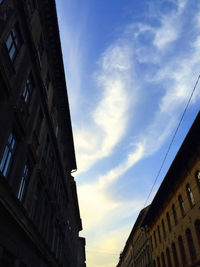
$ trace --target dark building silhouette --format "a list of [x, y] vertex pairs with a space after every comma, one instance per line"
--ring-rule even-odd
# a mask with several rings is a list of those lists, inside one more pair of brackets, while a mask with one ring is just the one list
[[26, 267], [55, 267], [59, 266], [74, 267], [85, 266], [85, 240], [79, 237], [79, 232], [82, 228], [77, 197], [76, 186], [74, 179], [71, 174], [76, 168], [76, 164], [69, 108], [62, 56], [57, 19], [55, 0], [0, 0], [0, 141], [0, 267]]

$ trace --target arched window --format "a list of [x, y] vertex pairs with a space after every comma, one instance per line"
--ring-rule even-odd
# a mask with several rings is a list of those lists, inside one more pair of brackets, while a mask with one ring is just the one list
[[172, 206], [172, 210], [174, 218], [174, 221], [176, 225], [178, 222], [176, 211], [174, 203]]
[[157, 266], [160, 267], [161, 267], [160, 263], [160, 259], [161, 258], [157, 257]]
[[172, 250], [174, 261], [176, 267], [180, 265], [179, 264], [177, 252], [176, 247], [174, 241], [172, 244]]
[[200, 189], [200, 171], [198, 170], [195, 175], [197, 184]]
[[162, 267], [166, 267], [165, 259], [163, 251], [161, 254], [162, 266]]
[[183, 265], [184, 264], [186, 263], [186, 256], [184, 244], [181, 236], [178, 237], [178, 241], [181, 257]]
[[172, 267], [171, 260], [171, 258], [169, 248], [167, 248], [166, 251], [167, 260], [168, 264], [168, 267]]
[[185, 216], [185, 212], [184, 203], [181, 195], [179, 195], [178, 199], [181, 212], [182, 216]]
[[195, 203], [194, 199], [193, 194], [192, 192], [189, 184], [187, 184], [186, 187], [187, 196], [191, 207], [193, 207]]
[[187, 229], [186, 231], [186, 235], [189, 249], [191, 258], [193, 261], [196, 257], [196, 252], [192, 236], [190, 229]]
[[159, 240], [160, 244], [161, 243], [161, 239], [160, 228], [158, 224], [157, 228]]
[[153, 235], [154, 233], [154, 239], [155, 247], [157, 247], [157, 241], [156, 236], [156, 232], [154, 230]]
[[163, 236], [165, 240], [166, 237], [166, 233], [164, 220], [162, 219], [161, 224], [162, 224]]
[[168, 226], [169, 231], [171, 232], [171, 222], [169, 213], [167, 212], [166, 216], [167, 220]]
[[196, 220], [195, 225], [196, 232], [199, 243], [199, 247], [200, 245], [200, 220]]
[[150, 242], [152, 251], [153, 251], [153, 246], [152, 235], [150, 238]]

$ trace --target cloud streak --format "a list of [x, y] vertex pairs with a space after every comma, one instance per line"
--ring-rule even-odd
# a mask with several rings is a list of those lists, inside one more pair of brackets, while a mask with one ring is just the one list
[[100, 62], [100, 69], [96, 75], [96, 81], [101, 92], [99, 101], [95, 109], [91, 111], [91, 115], [92, 127], [81, 129], [75, 130], [75, 141], [77, 145], [77, 155], [80, 171], [86, 171], [99, 160], [111, 154], [114, 148], [124, 135], [126, 130], [128, 119], [128, 112], [131, 104], [128, 92], [130, 90], [132, 83], [131, 71], [132, 71], [132, 50], [124, 44], [120, 47], [118, 44], [109, 47], [105, 53], [104, 53]]

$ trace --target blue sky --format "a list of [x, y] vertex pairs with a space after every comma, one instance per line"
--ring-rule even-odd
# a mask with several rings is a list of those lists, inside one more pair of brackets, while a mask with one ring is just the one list
[[[74, 175], [77, 182], [80, 210], [84, 229], [80, 234], [86, 237], [87, 267], [109, 267], [116, 266], [121, 251], [140, 210], [143, 206], [160, 167], [172, 137], [200, 72], [200, 3], [195, 0], [142, 0], [138, 1], [120, 0], [70, 0], [66, 1], [56, 0], [57, 6], [63, 54], [71, 113], [78, 170]], [[194, 119], [199, 109], [200, 92], [198, 86], [194, 95], [155, 187], [148, 203], [151, 201]]]

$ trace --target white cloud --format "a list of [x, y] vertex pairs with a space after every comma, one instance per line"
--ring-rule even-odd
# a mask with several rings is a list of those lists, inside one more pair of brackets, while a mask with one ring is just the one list
[[187, 0], [180, 0], [176, 2], [177, 10], [173, 12], [169, 15], [170, 14], [164, 15], [162, 15], [160, 19], [161, 26], [157, 29], [155, 31], [155, 35], [154, 44], [159, 50], [166, 49], [169, 44], [175, 41], [179, 38], [181, 27], [181, 25], [180, 18], [185, 7], [187, 3]]
[[102, 92], [101, 94], [101, 98], [97, 104], [95, 110], [91, 111], [91, 115], [92, 125], [87, 128], [75, 130], [74, 135], [77, 154], [78, 167], [80, 171], [85, 171], [90, 167], [98, 160], [111, 154], [113, 149], [125, 133], [129, 116], [130, 100], [128, 93], [130, 90], [132, 84], [131, 69], [132, 64], [131, 59], [131, 49], [125, 45], [119, 46], [117, 43], [116, 45], [109, 47], [104, 54], [100, 63], [101, 67], [100, 71], [96, 75], [96, 81]]

